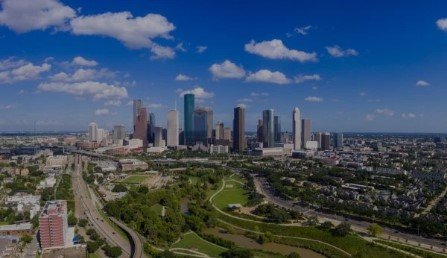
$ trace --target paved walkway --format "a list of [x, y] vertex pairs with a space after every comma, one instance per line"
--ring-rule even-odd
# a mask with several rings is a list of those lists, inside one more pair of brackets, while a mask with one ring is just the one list
[[[213, 206], [218, 212], [230, 217], [241, 220], [246, 221], [263, 224], [267, 224], [269, 223], [261, 222], [245, 218], [238, 217], [224, 212], [217, 207], [216, 207], [212, 201], [214, 197], [218, 195], [221, 191], [222, 192], [225, 187], [225, 179], [222, 179], [223, 183], [220, 189], [215, 193], [211, 196], [209, 200]], [[346, 251], [342, 249], [328, 243], [318, 240], [308, 238], [298, 237], [279, 235], [274, 235], [272, 236], [283, 238], [289, 238], [308, 241], [317, 242], [330, 247], [336, 249], [345, 254], [351, 257], [352, 255]], [[223, 223], [244, 231], [253, 233], [258, 234], [265, 234], [265, 233], [258, 231], [251, 230], [236, 226], [232, 224], [219, 219], [219, 221]]]

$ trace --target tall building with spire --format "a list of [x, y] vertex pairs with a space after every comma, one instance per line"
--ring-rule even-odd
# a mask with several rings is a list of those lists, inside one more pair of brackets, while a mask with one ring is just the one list
[[236, 152], [242, 152], [244, 151], [246, 147], [245, 134], [245, 108], [241, 106], [239, 106], [234, 109], [233, 131], [233, 150]]
[[184, 97], [184, 141], [185, 145], [193, 145], [193, 116], [195, 105], [195, 98], [194, 94], [185, 94]]
[[300, 110], [296, 107], [295, 107], [293, 111], [293, 135], [294, 149], [296, 150], [300, 150], [302, 147], [302, 134]]
[[179, 145], [179, 118], [177, 109], [173, 109], [168, 111], [167, 130], [167, 146], [170, 147], [174, 147]]

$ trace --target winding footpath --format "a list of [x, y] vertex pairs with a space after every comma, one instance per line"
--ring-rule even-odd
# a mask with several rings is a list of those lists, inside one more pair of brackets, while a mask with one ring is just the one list
[[[223, 181], [221, 188], [210, 197], [209, 200], [214, 208], [220, 213], [226, 216], [228, 216], [239, 220], [246, 221], [263, 224], [267, 224], [269, 223], [261, 222], [245, 218], [238, 217], [230, 214], [226, 213], [218, 208], [212, 201], [214, 198], [216, 196], [224, 190], [226, 183], [225, 179], [221, 180]], [[325, 242], [318, 240], [308, 238], [298, 237], [279, 235], [273, 235], [273, 236], [281, 238], [288, 238], [293, 239], [310, 241], [322, 244], [335, 249], [347, 255], [347, 256], [352, 257], [352, 255], [346, 251], [340, 248]], [[258, 231], [251, 230], [240, 227], [227, 222], [220, 219], [217, 219], [221, 222], [228, 225], [238, 229], [244, 231], [252, 233], [264, 235], [265, 233]]]

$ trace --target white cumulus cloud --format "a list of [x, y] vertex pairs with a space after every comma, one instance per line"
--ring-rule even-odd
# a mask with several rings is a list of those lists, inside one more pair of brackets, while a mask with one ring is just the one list
[[178, 74], [175, 78], [176, 81], [189, 81], [195, 79], [184, 74]]
[[190, 90], [186, 90], [178, 89], [177, 91], [182, 98], [185, 94], [194, 94], [196, 99], [209, 99], [214, 97], [214, 93], [208, 92], [203, 88], [198, 86]]
[[151, 48], [151, 53], [153, 54], [151, 57], [152, 60], [161, 59], [173, 59], [175, 56], [175, 52], [173, 48], [164, 46], [161, 46], [157, 44], [153, 44], [153, 45]]
[[119, 100], [110, 100], [106, 101], [104, 105], [107, 106], [121, 106], [122, 104], [123, 103]]
[[278, 84], [286, 84], [290, 83], [290, 79], [289, 79], [282, 73], [278, 71], [273, 72], [269, 70], [265, 69], [263, 69], [253, 73], [251, 73], [247, 76], [246, 81], [249, 82], [264, 82]]
[[302, 83], [306, 81], [313, 80], [313, 81], [317, 81], [321, 80], [321, 76], [318, 74], [312, 74], [310, 75], [299, 75], [295, 77], [294, 78], [295, 83]]
[[268, 92], [251, 92], [250, 96], [255, 97], [266, 97], [270, 95]]
[[202, 53], [206, 51], [208, 47], [206, 46], [198, 46], [196, 47], [197, 53]]
[[40, 74], [48, 71], [52, 68], [50, 64], [44, 63], [41, 65], [35, 65], [30, 62], [25, 62], [20, 60], [13, 64], [11, 63], [8, 65], [4, 63], [4, 68], [8, 67], [13, 69], [0, 70], [0, 84], [7, 83], [13, 83], [23, 81], [38, 79]]
[[95, 111], [95, 115], [98, 116], [106, 116], [110, 114], [110, 113], [109, 109], [104, 108], [102, 109], [98, 109]]
[[172, 37], [168, 34], [175, 29], [174, 24], [168, 21], [168, 19], [162, 15], [150, 13], [142, 17], [135, 17], [129, 12], [120, 12], [114, 13], [109, 12], [101, 14], [84, 16], [79, 16], [71, 20], [70, 23], [72, 33], [76, 35], [97, 35], [110, 37], [118, 40], [129, 48], [136, 49], [146, 48], [151, 50], [152, 55], [151, 59], [171, 59], [175, 57], [175, 51], [172, 47], [162, 46], [154, 43], [152, 40], [159, 37], [167, 39]]
[[380, 109], [376, 109], [375, 112], [377, 114], [387, 116], [394, 116], [395, 112], [392, 110], [384, 108]]
[[416, 118], [416, 114], [412, 113], [402, 113], [401, 116], [403, 119], [412, 119]]
[[220, 64], [214, 64], [210, 66], [209, 70], [213, 76], [214, 79], [239, 79], [244, 77], [246, 73], [242, 66], [237, 66], [237, 65], [233, 63], [229, 60], [226, 60]]
[[358, 55], [358, 51], [355, 50], [350, 48], [345, 50], [340, 47], [341, 46], [335, 45], [333, 46], [327, 46], [326, 49], [328, 53], [332, 56], [337, 58], [342, 57], [352, 56], [356, 56]]
[[73, 64], [81, 66], [95, 66], [99, 64], [94, 60], [88, 60], [80, 56], [78, 56], [74, 58], [72, 62]]
[[322, 102], [323, 100], [323, 98], [315, 96], [309, 96], [304, 99], [306, 102]]
[[87, 69], [81, 68], [77, 70], [72, 74], [69, 74], [65, 72], [60, 72], [49, 77], [51, 81], [60, 81], [67, 82], [84, 81], [91, 80], [101, 78], [112, 78], [116, 75], [114, 73], [104, 68], [99, 70], [93, 69]]
[[436, 22], [437, 27], [442, 30], [445, 31], [447, 31], [447, 18], [441, 18], [443, 19], [438, 19]]
[[282, 40], [274, 39], [270, 41], [263, 41], [258, 43], [253, 40], [249, 43], [245, 44], [245, 51], [254, 54], [267, 58], [272, 59], [286, 59], [293, 60], [301, 62], [313, 62], [317, 61], [316, 53], [311, 51], [311, 53], [303, 51], [291, 49], [287, 48], [283, 43]]
[[422, 87], [426, 87], [430, 86], [430, 83], [426, 81], [422, 80], [420, 80], [416, 82], [416, 86]]
[[127, 89], [125, 87], [121, 87], [104, 83], [92, 81], [83, 82], [67, 83], [59, 82], [43, 83], [39, 84], [38, 89], [42, 91], [53, 92], [58, 92], [65, 93], [79, 97], [86, 96], [90, 96], [96, 99], [120, 99], [128, 97]]
[[71, 7], [63, 5], [60, 1], [56, 0], [2, 0], [0, 2], [2, 9], [0, 12], [0, 25], [4, 25], [18, 33], [23, 33], [35, 30], [44, 30], [51, 27], [54, 27], [58, 29], [64, 29], [68, 20], [76, 16], [76, 12]]

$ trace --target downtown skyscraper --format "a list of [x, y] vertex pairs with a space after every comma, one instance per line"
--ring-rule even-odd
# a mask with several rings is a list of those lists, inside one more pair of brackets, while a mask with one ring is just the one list
[[246, 146], [245, 135], [245, 108], [240, 106], [234, 109], [233, 131], [233, 151], [238, 152], [242, 152], [244, 151]]
[[133, 100], [133, 133], [135, 133], [136, 127], [137, 118], [139, 110], [142, 106], [142, 100], [140, 99], [137, 99]]
[[274, 147], [274, 111], [273, 109], [263, 110], [263, 131], [264, 143], [264, 147], [266, 147], [270, 148]]
[[143, 146], [147, 146], [148, 143], [147, 136], [148, 120], [147, 109], [144, 107], [142, 107], [138, 109], [138, 111], [135, 124], [135, 131], [133, 135], [133, 139], [141, 139], [143, 142]]
[[301, 134], [301, 141], [302, 147], [303, 149], [307, 146], [306, 145], [307, 142], [312, 140], [312, 136], [311, 121], [310, 119], [302, 119], [301, 122], [302, 133]]
[[185, 145], [190, 146], [188, 145], [193, 145], [193, 116], [195, 105], [195, 98], [194, 94], [185, 94], [184, 97], [184, 141]]
[[179, 145], [179, 120], [178, 111], [174, 109], [168, 111], [167, 130], [167, 146], [170, 147], [174, 147]]
[[300, 150], [302, 146], [302, 135], [301, 120], [300, 111], [296, 106], [293, 111], [293, 134], [294, 150]]
[[208, 110], [205, 108], [198, 108], [194, 110], [193, 115], [193, 122], [192, 145], [193, 145], [197, 143], [202, 143], [203, 145], [207, 145], [208, 141]]
[[274, 139], [275, 143], [277, 143], [281, 142], [281, 117], [279, 115], [275, 115], [274, 118]]

